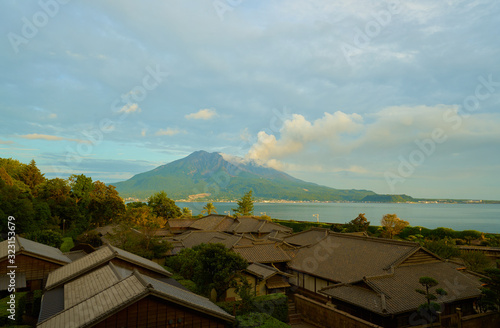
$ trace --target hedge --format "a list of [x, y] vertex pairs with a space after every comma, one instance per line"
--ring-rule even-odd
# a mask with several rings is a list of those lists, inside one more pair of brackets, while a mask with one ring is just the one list
[[251, 313], [259, 313], [268, 314], [280, 321], [284, 322], [288, 322], [288, 299], [286, 295], [278, 293], [268, 295], [258, 296], [253, 299], [251, 303], [250, 309], [245, 311], [240, 309], [241, 301], [225, 302], [221, 302], [217, 303], [222, 309], [231, 314], [235, 314], [236, 316], [240, 316]]
[[10, 299], [10, 295], [0, 300], [0, 326], [9, 326], [14, 323], [19, 324], [22, 322], [22, 317], [25, 312], [26, 308], [26, 296], [27, 292], [19, 292], [14, 294], [16, 295], [16, 304], [15, 320], [14, 322], [8, 317], [12, 314], [8, 311], [9, 307], [8, 302]]
[[236, 317], [236, 326], [242, 328], [251, 328], [249, 327], [256, 328], [285, 328], [290, 326], [285, 323], [280, 321], [265, 313], [251, 313]]

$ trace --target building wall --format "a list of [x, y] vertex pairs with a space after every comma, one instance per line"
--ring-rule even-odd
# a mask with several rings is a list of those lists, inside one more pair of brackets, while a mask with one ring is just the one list
[[301, 313], [302, 317], [307, 321], [315, 323], [323, 327], [332, 327], [355, 328], [382, 328], [382, 327], [363, 320], [347, 313], [333, 308], [307, 298], [296, 294], [294, 298], [296, 306], [297, 312]]
[[[62, 266], [62, 265], [43, 260], [24, 254], [17, 254], [15, 264], [17, 267], [16, 272], [26, 274], [26, 279], [28, 286], [30, 286], [32, 290], [38, 289], [42, 289], [45, 285], [48, 274], [53, 271]], [[9, 265], [5, 259], [4, 261], [0, 262], [0, 275], [6, 275], [8, 271], [7, 266]]]
[[223, 320], [173, 303], [151, 296], [149, 296], [110, 316], [93, 327], [97, 328], [114, 327], [167, 327], [218, 328], [225, 328], [227, 323]]

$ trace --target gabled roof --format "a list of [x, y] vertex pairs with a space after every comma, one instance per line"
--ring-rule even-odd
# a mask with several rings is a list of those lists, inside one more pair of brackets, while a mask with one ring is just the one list
[[312, 245], [298, 249], [294, 258], [288, 265], [291, 269], [302, 272], [331, 281], [341, 283], [348, 283], [361, 280], [365, 276], [370, 276], [386, 274], [395, 263], [413, 253], [420, 248], [419, 244], [411, 242], [404, 242], [378, 238], [365, 237], [329, 232], [327, 237]]
[[[21, 253], [30, 255], [47, 261], [52, 262], [59, 264], [64, 265], [71, 262], [71, 259], [64, 255], [59, 249], [27, 239], [15, 235], [15, 250], [17, 254]], [[5, 240], [0, 243], [0, 261], [7, 257], [8, 251], [8, 247], [9, 241]]]
[[252, 263], [244, 270], [262, 280], [266, 280], [275, 275], [278, 274], [285, 276], [291, 276], [291, 275], [280, 271], [277, 269], [270, 266], [259, 263]]
[[272, 263], [287, 262], [291, 260], [291, 257], [276, 243], [270, 242], [272, 243], [256, 243], [252, 245], [238, 246], [233, 247], [233, 251], [239, 254], [244, 258], [250, 263]]
[[192, 229], [201, 230], [220, 230], [216, 228], [219, 226], [218, 225], [222, 223], [222, 222], [227, 219], [229, 220], [233, 219], [228, 216], [211, 214], [211, 215], [206, 216], [197, 220], [190, 225], [191, 230]]
[[435, 262], [408, 266], [402, 266], [395, 268], [390, 274], [372, 277], [366, 277], [361, 281], [354, 284], [341, 284], [324, 288], [320, 292], [331, 297], [366, 309], [382, 315], [392, 315], [416, 310], [418, 306], [426, 302], [425, 297], [414, 290], [423, 288], [419, 283], [419, 278], [425, 276], [432, 277], [440, 283], [431, 289], [432, 292], [437, 288], [442, 288], [449, 294], [439, 298], [439, 302], [447, 303], [463, 299], [479, 297], [481, 284], [477, 278], [464, 272], [457, 271], [458, 266], [447, 262]]
[[325, 238], [329, 233], [329, 229], [319, 228], [312, 228], [305, 231], [298, 232], [282, 239], [289, 244], [299, 246], [308, 246], [316, 243]]
[[171, 229], [185, 229], [190, 227], [194, 222], [198, 221], [198, 219], [168, 219], [167, 222], [167, 226]]
[[131, 253], [107, 244], [94, 252], [87, 255], [67, 265], [55, 270], [49, 274], [46, 285], [46, 289], [49, 290], [54, 288], [81, 275], [105, 264], [115, 258], [117, 258], [167, 276], [171, 276], [171, 273], [166, 270], [158, 264], [154, 262]]
[[174, 241], [180, 241], [185, 248], [191, 248], [195, 246], [199, 245], [203, 243], [207, 244], [210, 243], [222, 243], [226, 248], [230, 248], [239, 242], [242, 237], [233, 235], [218, 231], [188, 231], [171, 239]]
[[84, 299], [65, 309], [61, 312], [39, 323], [37, 327], [63, 328], [72, 327], [90, 327], [141, 299], [150, 295], [158, 297], [189, 308], [205, 313], [230, 322], [234, 321], [234, 317], [228, 314], [209, 300], [205, 298], [190, 292], [162, 282], [141, 274], [136, 270], [132, 274], [111, 284], [101, 291], [88, 298]]

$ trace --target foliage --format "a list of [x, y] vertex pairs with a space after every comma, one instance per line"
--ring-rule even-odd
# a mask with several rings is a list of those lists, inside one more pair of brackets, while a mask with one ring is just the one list
[[208, 295], [212, 289], [215, 289], [219, 300], [228, 289], [234, 285], [234, 279], [237, 273], [247, 267], [247, 262], [239, 255], [225, 248], [223, 244], [201, 244], [189, 249], [184, 249], [180, 251], [178, 255], [167, 259], [167, 264], [182, 275], [185, 278], [194, 281], [198, 287], [201, 294]]
[[57, 248], [60, 248], [63, 242], [63, 239], [61, 233], [51, 230], [37, 230], [39, 231], [35, 231], [25, 234], [25, 238], [47, 245]]
[[460, 255], [460, 250], [454, 245], [454, 241], [450, 239], [444, 239], [440, 240], [428, 240], [424, 242], [424, 247], [433, 253], [444, 259], [449, 259]]
[[480, 251], [461, 251], [459, 256], [463, 259], [469, 270], [477, 272], [483, 272], [487, 267], [491, 265], [491, 263], [487, 256], [482, 252]]
[[314, 227], [321, 228], [330, 229], [333, 225], [329, 223], [322, 223], [301, 221], [289, 220], [272, 219], [271, 221], [287, 227], [292, 228], [294, 233], [304, 231]]
[[491, 311], [500, 311], [500, 269], [496, 268], [488, 268], [484, 270], [484, 275], [487, 277], [480, 279], [485, 285], [482, 289], [482, 293], [480, 301], [480, 306], [483, 311], [493, 310]]
[[234, 209], [232, 209], [238, 217], [239, 216], [248, 216], [253, 214], [254, 208], [254, 204], [253, 206], [254, 199], [252, 195], [252, 190], [249, 190], [237, 203], [238, 207]]
[[129, 223], [125, 221], [123, 221], [108, 238], [112, 245], [148, 259], [161, 258], [165, 257], [168, 250], [172, 248], [171, 244], [165, 241], [154, 238], [150, 238], [137, 230], [132, 229]]
[[63, 239], [63, 243], [61, 244], [60, 249], [64, 254], [64, 252], [68, 252], [74, 247], [74, 243], [72, 238], [70, 237], [64, 237], [66, 238], [61, 238]]
[[187, 207], [183, 207], [181, 211], [182, 214], [181, 215], [182, 218], [188, 218], [192, 217], [192, 211]]
[[346, 224], [344, 225], [345, 231], [346, 232], [356, 232], [367, 231], [368, 227], [370, 223], [365, 216], [365, 213], [360, 213], [357, 217]]
[[[15, 324], [22, 324], [22, 317], [26, 310], [26, 296], [27, 292], [15, 292], [15, 300], [16, 304], [15, 309]], [[7, 302], [10, 301], [10, 294], [4, 298], [0, 300], [0, 326], [11, 326], [12, 320], [8, 317], [12, 314], [8, 310], [10, 306]]]
[[218, 305], [227, 312], [239, 316], [253, 313], [257, 313], [269, 315], [282, 322], [288, 322], [288, 298], [285, 294], [278, 293], [272, 294], [254, 297], [251, 302], [251, 307], [242, 307], [242, 301], [219, 302]]
[[114, 186], [108, 185], [107, 187], [102, 181], [95, 181], [93, 184], [93, 188], [90, 194], [89, 210], [91, 214], [91, 223], [97, 226], [103, 226], [116, 221], [125, 213], [125, 204], [118, 194]]
[[168, 198], [166, 193], [163, 191], [154, 194], [149, 198], [148, 202], [148, 206], [152, 209], [152, 213], [156, 215], [165, 219], [174, 218], [180, 217], [182, 214], [180, 209], [175, 203], [172, 199]]
[[41, 290], [35, 290], [33, 293], [31, 312], [32, 313], [27, 313], [30, 315], [34, 317], [38, 317], [40, 312], [42, 295], [43, 295], [43, 291]]
[[248, 264], [242, 256], [228, 249], [222, 244], [201, 244], [192, 248], [197, 252], [196, 261], [196, 266], [192, 280], [197, 284], [203, 293], [207, 294], [214, 288], [218, 299], [220, 299], [229, 288], [232, 287], [233, 279], [236, 273], [246, 268]]
[[92, 231], [87, 231], [79, 235], [76, 239], [77, 243], [80, 244], [88, 244], [94, 247], [95, 248], [102, 246], [102, 241], [99, 233], [94, 230], [90, 230]]
[[214, 207], [213, 203], [209, 202], [204, 206], [202, 212], [201, 210], [201, 214], [204, 214], [209, 215], [213, 213], [217, 213], [215, 206]]
[[285, 323], [280, 321], [265, 313], [260, 313], [250, 313], [240, 316], [236, 316], [236, 321], [237, 327], [246, 328], [254, 327], [257, 328], [285, 328], [290, 326]]
[[424, 276], [419, 278], [419, 282], [426, 290], [419, 289], [415, 289], [417, 293], [424, 295], [426, 302], [420, 305], [418, 309], [422, 317], [430, 318], [431, 323], [434, 318], [433, 314], [440, 310], [441, 306], [437, 303], [432, 301], [438, 300], [438, 296], [443, 296], [448, 294], [444, 289], [440, 288], [435, 289], [433, 293], [430, 289], [440, 284], [433, 278]]
[[387, 214], [385, 215], [384, 215], [381, 221], [381, 225], [382, 225], [384, 229], [383, 236], [387, 238], [391, 238], [391, 240], [394, 236], [399, 234], [403, 229], [409, 225], [409, 222], [398, 218], [396, 214]]

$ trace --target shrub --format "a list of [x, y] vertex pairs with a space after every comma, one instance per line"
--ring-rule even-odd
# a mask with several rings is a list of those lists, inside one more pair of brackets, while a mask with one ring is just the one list
[[[22, 324], [22, 317], [26, 310], [26, 296], [27, 292], [19, 292], [15, 293], [16, 299], [15, 297], [16, 302], [15, 322], [17, 324]], [[6, 310], [10, 309], [7, 303], [10, 299], [10, 294], [8, 296], [0, 300], [0, 326], [7, 326], [12, 324], [12, 320], [8, 317], [12, 314]]]
[[87, 244], [91, 245], [95, 248], [102, 246], [102, 241], [100, 236], [99, 233], [94, 230], [86, 232], [85, 232], [80, 235], [76, 239], [78, 243]]
[[477, 272], [482, 272], [488, 267], [492, 264], [485, 254], [479, 251], [462, 251], [459, 256], [463, 259], [467, 266], [469, 270]]
[[254, 327], [263, 328], [285, 328], [290, 326], [278, 320], [265, 313], [250, 313], [240, 316], [236, 316], [236, 323], [237, 327], [246, 328]]
[[51, 230], [37, 230], [39, 231], [35, 231], [25, 234], [25, 238], [47, 245], [57, 248], [60, 248], [63, 242], [62, 236], [59, 232]]
[[235, 315], [239, 316], [251, 313], [260, 313], [269, 315], [280, 321], [284, 322], [288, 322], [288, 299], [286, 295], [278, 293], [268, 295], [258, 296], [252, 299], [250, 308], [243, 308], [241, 305], [241, 301], [223, 302], [216, 303], [223, 309], [232, 315], [235, 310]]
[[38, 317], [40, 312], [42, 295], [42, 290], [35, 290], [33, 293], [33, 298], [32, 302], [33, 302], [30, 315], [34, 317]]
[[453, 240], [446, 239], [441, 240], [427, 241], [424, 242], [424, 247], [444, 259], [448, 259], [459, 256], [460, 252], [458, 248], [454, 245]]
[[70, 237], [65, 237], [64, 239], [63, 237], [63, 242], [60, 248], [60, 249], [63, 253], [68, 252], [74, 247], [74, 243], [72, 238]]

